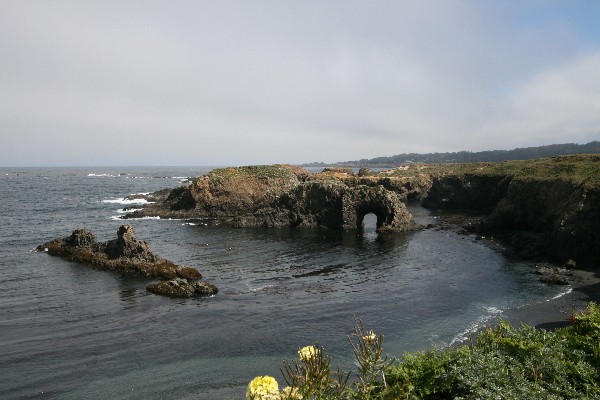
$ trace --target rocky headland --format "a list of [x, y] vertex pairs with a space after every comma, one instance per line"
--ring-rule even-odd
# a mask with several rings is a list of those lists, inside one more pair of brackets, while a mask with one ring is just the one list
[[124, 218], [136, 218], [150, 216], [165, 218], [208, 218], [223, 224], [236, 227], [274, 227], [317, 228], [347, 230], [360, 229], [364, 216], [373, 212], [377, 217], [377, 228], [379, 232], [392, 231], [407, 231], [417, 229], [418, 225], [414, 222], [403, 201], [415, 196], [419, 189], [413, 187], [414, 179], [394, 178], [360, 177], [349, 171], [328, 170], [320, 174], [310, 174], [305, 169], [289, 165], [272, 165], [217, 169], [193, 180], [190, 184], [173, 189], [169, 193], [151, 194], [154, 203], [146, 205], [140, 210], [126, 214]]
[[217, 294], [218, 289], [210, 283], [198, 281], [203, 277], [195, 268], [177, 265], [170, 261], [152, 253], [147, 242], [136, 240], [134, 228], [123, 224], [118, 230], [116, 239], [105, 242], [98, 242], [92, 233], [84, 229], [76, 229], [69, 237], [56, 239], [38, 246], [36, 250], [46, 252], [51, 255], [61, 257], [70, 261], [91, 265], [103, 270], [139, 274], [151, 278], [161, 278], [162, 282], [148, 285], [147, 290], [153, 293], [175, 297], [190, 297]]
[[282, 227], [351, 230], [360, 229], [365, 215], [373, 212], [377, 217], [378, 232], [415, 230], [420, 228], [405, 207], [407, 202], [420, 202], [425, 208], [438, 209], [469, 210], [481, 213], [480, 224], [468, 227], [469, 231], [486, 237], [493, 236], [509, 244], [521, 256], [547, 258], [561, 265], [571, 258], [581, 265], [598, 265], [600, 258], [600, 155], [573, 155], [534, 160], [491, 163], [445, 164], [411, 164], [379, 172], [363, 168], [357, 174], [347, 168], [325, 168], [321, 173], [309, 173], [306, 169], [289, 165], [254, 166], [216, 169], [186, 185], [167, 191], [158, 192], [148, 195], [154, 203], [146, 205], [140, 210], [126, 214], [125, 218], [156, 216], [163, 218], [200, 218], [235, 227]]

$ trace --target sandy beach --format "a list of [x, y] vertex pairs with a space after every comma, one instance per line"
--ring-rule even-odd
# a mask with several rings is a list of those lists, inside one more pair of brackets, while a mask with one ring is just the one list
[[600, 302], [600, 271], [589, 267], [585, 268], [580, 268], [569, 271], [567, 275], [570, 281], [572, 290], [568, 293], [557, 298], [545, 301], [541, 303], [527, 305], [515, 310], [510, 310], [504, 313], [503, 318], [515, 325], [522, 323], [539, 328], [548, 329], [552, 329], [569, 325], [569, 318], [573, 313], [584, 311], [587, 307], [588, 303], [592, 301], [596, 302]]

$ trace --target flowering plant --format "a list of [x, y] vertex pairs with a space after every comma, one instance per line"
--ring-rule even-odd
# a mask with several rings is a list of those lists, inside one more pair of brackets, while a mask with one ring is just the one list
[[318, 345], [301, 347], [298, 351], [299, 360], [284, 360], [281, 372], [288, 386], [279, 393], [277, 383], [274, 378], [268, 376], [255, 378], [248, 386], [247, 400], [347, 400], [351, 399], [370, 400], [379, 399], [381, 391], [387, 386], [384, 371], [390, 364], [386, 357], [382, 357], [383, 347], [383, 335], [377, 335], [372, 331], [365, 332], [361, 320], [355, 320], [354, 334], [348, 337], [354, 353], [358, 370], [356, 374], [356, 381], [348, 385], [350, 374], [342, 372], [339, 368], [335, 371], [332, 370], [330, 357], [325, 355], [323, 348]]
[[375, 333], [371, 330], [368, 335], [363, 336], [363, 340], [365, 344], [370, 345], [375, 341], [376, 337]]
[[258, 376], [253, 379], [248, 385], [246, 395], [246, 400], [279, 400], [280, 398], [278, 384], [275, 378], [268, 376]]
[[300, 359], [301, 360], [305, 362], [315, 358], [320, 350], [317, 347], [313, 346], [305, 346], [298, 351], [298, 355]]

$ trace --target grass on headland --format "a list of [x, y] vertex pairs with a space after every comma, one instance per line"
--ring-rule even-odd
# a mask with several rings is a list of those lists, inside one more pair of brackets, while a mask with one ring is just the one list
[[353, 374], [331, 370], [331, 361], [319, 346], [310, 346], [299, 350], [299, 360], [285, 361], [282, 373], [288, 385], [280, 392], [274, 377], [256, 377], [248, 386], [247, 399], [304, 399], [377, 400], [400, 399], [589, 399], [600, 398], [600, 306], [590, 302], [587, 312], [573, 315], [571, 326], [553, 331], [537, 329], [525, 325], [517, 328], [505, 322], [481, 332], [471, 343], [459, 347], [408, 354], [399, 361], [390, 362], [383, 356], [383, 336], [365, 332], [360, 321], [356, 323], [355, 334], [349, 337], [356, 358], [357, 372]]
[[572, 155], [521, 161], [514, 161], [479, 163], [442, 164], [420, 164], [408, 165], [381, 172], [381, 176], [412, 176], [416, 174], [430, 174], [434, 176], [468, 174], [488, 176], [509, 176], [521, 180], [534, 179], [538, 180], [561, 179], [577, 184], [582, 184], [591, 188], [600, 188], [600, 155]]

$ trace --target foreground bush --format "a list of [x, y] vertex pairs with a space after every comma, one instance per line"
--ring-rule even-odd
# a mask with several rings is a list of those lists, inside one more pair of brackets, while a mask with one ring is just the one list
[[388, 386], [381, 393], [381, 399], [575, 399], [600, 399], [600, 307], [591, 302], [586, 313], [573, 315], [573, 326], [549, 332], [524, 325], [520, 328], [516, 328], [505, 322], [501, 322], [498, 327], [482, 331], [471, 344], [444, 350], [432, 350], [405, 356], [403, 360], [387, 369], [386, 374]]
[[443, 350], [436, 349], [405, 355], [401, 361], [390, 363], [383, 355], [383, 336], [365, 332], [359, 320], [355, 324], [355, 333], [349, 337], [356, 359], [357, 371], [354, 375], [331, 369], [331, 361], [320, 346], [306, 346], [298, 352], [299, 360], [284, 361], [282, 374], [288, 386], [279, 392], [276, 380], [271, 377], [257, 377], [248, 386], [247, 399], [361, 399], [600, 399], [600, 306], [591, 302], [586, 313], [576, 314], [572, 317], [572, 326], [549, 332], [524, 325], [518, 329], [503, 321], [497, 327], [484, 330], [470, 344]]

